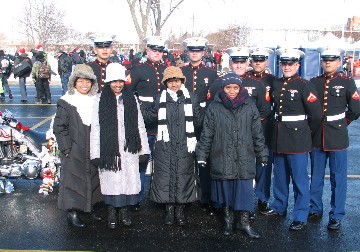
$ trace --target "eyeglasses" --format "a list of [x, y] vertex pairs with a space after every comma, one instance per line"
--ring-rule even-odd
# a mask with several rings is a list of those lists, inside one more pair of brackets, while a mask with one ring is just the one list
[[79, 85], [86, 84], [90, 84], [93, 82], [90, 80], [77, 80], [76, 83], [81, 84]]

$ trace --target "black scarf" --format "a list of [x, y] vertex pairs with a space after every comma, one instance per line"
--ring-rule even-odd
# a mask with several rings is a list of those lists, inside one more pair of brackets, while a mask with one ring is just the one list
[[223, 88], [219, 90], [219, 96], [222, 102], [226, 108], [234, 110], [242, 106], [242, 104], [244, 104], [247, 97], [248, 97], [248, 92], [243, 88], [245, 87], [241, 87], [240, 91], [236, 97], [232, 100], [226, 96], [226, 94]]
[[[111, 90], [110, 85], [106, 85], [103, 89], [100, 99], [99, 106], [100, 141], [100, 169], [117, 171], [121, 169], [121, 157], [119, 151], [119, 146], [117, 108], [117, 100], [113, 91]], [[142, 149], [141, 140], [138, 127], [138, 115], [137, 104], [134, 96], [130, 90], [129, 91], [125, 84], [122, 94], [122, 98], [124, 107], [125, 142], [124, 149], [133, 154], [137, 153]]]

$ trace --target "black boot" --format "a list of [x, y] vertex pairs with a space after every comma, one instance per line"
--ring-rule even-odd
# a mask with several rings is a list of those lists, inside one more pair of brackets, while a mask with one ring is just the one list
[[116, 215], [116, 208], [111, 205], [109, 205], [108, 208], [108, 227], [112, 229], [116, 228], [117, 224]]
[[100, 209], [101, 207], [99, 203], [96, 203], [93, 207], [91, 213], [91, 215], [93, 219], [98, 221], [102, 221], [103, 219], [100, 214], [99, 211], [100, 213]]
[[225, 222], [224, 231], [224, 235], [228, 236], [232, 234], [233, 230], [233, 225], [234, 217], [232, 209], [228, 207], [224, 207], [224, 218]]
[[119, 215], [119, 219], [124, 225], [129, 226], [130, 226], [132, 222], [131, 221], [128, 210], [127, 206], [120, 208]]
[[166, 209], [165, 224], [168, 225], [173, 225], [174, 223], [175, 205], [171, 204], [166, 204]]
[[72, 226], [79, 227], [84, 227], [85, 225], [85, 224], [81, 219], [79, 215], [79, 212], [74, 210], [69, 210], [67, 213], [67, 217], [69, 222]]
[[177, 222], [178, 225], [183, 226], [187, 223], [186, 222], [184, 214], [184, 209], [185, 205], [181, 204], [177, 205], [176, 205], [175, 209], [175, 213]]
[[244, 232], [251, 238], [260, 238], [260, 235], [255, 232], [250, 225], [249, 211], [240, 211], [240, 215], [237, 223], [236, 228]]

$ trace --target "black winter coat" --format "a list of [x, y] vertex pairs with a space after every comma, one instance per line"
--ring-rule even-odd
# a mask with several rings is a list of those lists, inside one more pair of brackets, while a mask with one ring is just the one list
[[[155, 202], [160, 203], [187, 203], [194, 202], [196, 198], [195, 169], [194, 163], [195, 157], [195, 153], [189, 153], [187, 147], [187, 140], [186, 135], [184, 103], [185, 97], [181, 96], [176, 103], [167, 92], [166, 111], [166, 121], [169, 132], [170, 142], [165, 142], [162, 140], [157, 140], [155, 144], [154, 153], [154, 171], [150, 194], [150, 199]], [[144, 120], [150, 123], [157, 122], [161, 92], [155, 98], [152, 107], [142, 108]], [[190, 93], [190, 97], [193, 107], [193, 120], [194, 126], [198, 126], [202, 124], [204, 114], [203, 110], [200, 106], [195, 95]]]
[[203, 125], [203, 130], [201, 134], [200, 141], [197, 145], [196, 154], [198, 161], [206, 161], [209, 157], [210, 163], [210, 171], [212, 179], [228, 180], [229, 179], [251, 179], [255, 177], [256, 165], [255, 158], [264, 157], [268, 157], [268, 150], [265, 144], [265, 140], [263, 135], [259, 112], [253, 101], [249, 96], [241, 107], [235, 110], [231, 110], [225, 107], [217, 93], [207, 109]]
[[90, 126], [84, 125], [75, 107], [60, 98], [57, 104], [57, 111], [54, 121], [53, 130], [60, 149], [62, 153], [61, 160], [62, 167], [60, 177], [60, 185], [58, 203], [59, 209], [65, 210], [74, 209], [86, 212], [90, 212], [93, 204], [102, 200], [102, 195], [100, 189], [100, 184], [98, 171], [97, 167], [93, 166], [90, 161]]

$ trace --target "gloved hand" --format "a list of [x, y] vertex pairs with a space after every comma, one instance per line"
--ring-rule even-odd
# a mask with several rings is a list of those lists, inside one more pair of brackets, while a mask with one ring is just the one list
[[263, 167], [266, 166], [268, 159], [268, 157], [264, 156], [266, 157], [261, 157], [257, 158], [257, 162], [263, 166]]
[[94, 158], [96, 159], [92, 159], [91, 162], [94, 166], [99, 167], [100, 163], [100, 158]]
[[140, 155], [139, 158], [139, 163], [145, 162], [148, 161], [149, 157], [149, 154], [143, 154], [145, 155]]
[[198, 161], [197, 164], [198, 162], [198, 167], [201, 168], [206, 168], [206, 161]]

